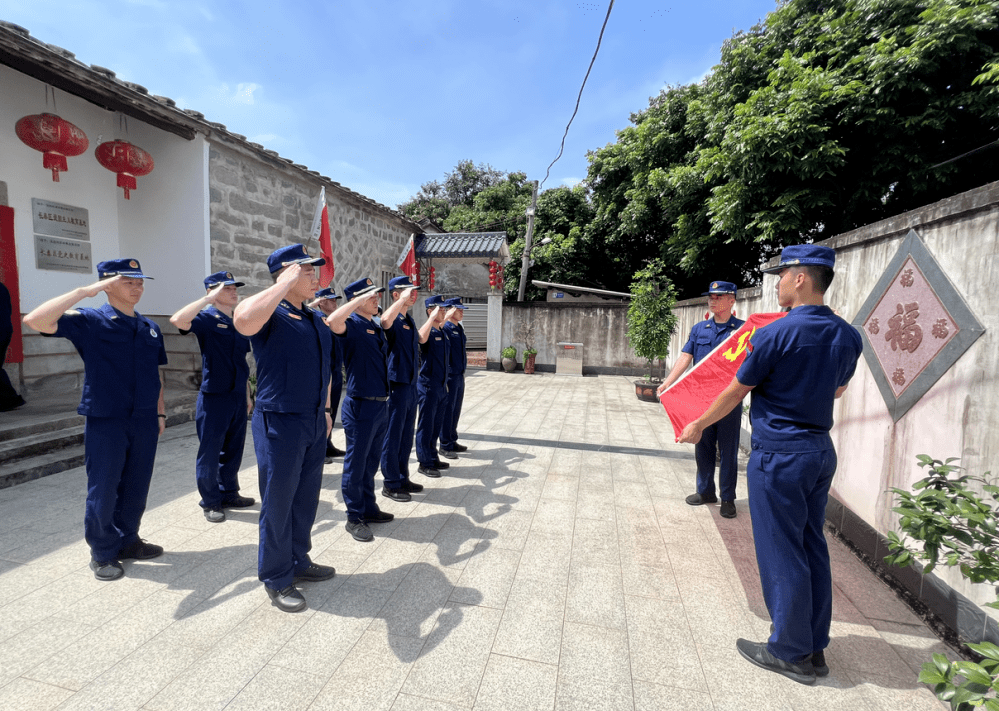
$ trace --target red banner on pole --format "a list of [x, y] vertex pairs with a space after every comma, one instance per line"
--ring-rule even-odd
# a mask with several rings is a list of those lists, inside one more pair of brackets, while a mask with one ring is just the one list
[[331, 236], [328, 217], [328, 210], [325, 195], [325, 187], [322, 187], [316, 208], [311, 234], [313, 239], [318, 239], [320, 254], [326, 262], [321, 268], [319, 280], [321, 289], [330, 285], [335, 275], [335, 268], [331, 245]]
[[752, 314], [744, 324], [674, 383], [659, 398], [671, 422], [676, 438], [689, 423], [701, 416], [731, 382], [747, 354], [750, 340], [755, 331], [784, 316], [785, 312]]

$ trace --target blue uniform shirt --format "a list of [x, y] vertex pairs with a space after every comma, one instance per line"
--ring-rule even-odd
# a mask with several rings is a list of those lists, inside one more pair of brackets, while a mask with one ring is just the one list
[[681, 351], [692, 355], [694, 364], [698, 362], [726, 339], [741, 326], [746, 323], [733, 315], [723, 324], [716, 323], [713, 317], [699, 322], [692, 327], [688, 340]]
[[[338, 392], [342, 391], [343, 383], [343, 345], [337, 338], [331, 338], [331, 356], [330, 360], [331, 368], [331, 376], [332, 390]], [[320, 318], [325, 319], [325, 315], [320, 313]]]
[[862, 349], [862, 340], [858, 331], [826, 306], [803, 305], [795, 308], [782, 318], [757, 331], [751, 339], [751, 350], [737, 372], [738, 382], [753, 387], [750, 415], [753, 429], [753, 442], [770, 451], [784, 452], [809, 451], [832, 448], [829, 432], [833, 423], [833, 404], [835, 391], [848, 382], [853, 375]]
[[449, 341], [441, 330], [432, 327], [427, 343], [419, 344], [422, 358], [419, 377], [424, 384], [432, 384], [445, 385], [448, 377], [449, 349]]
[[463, 328], [458, 324], [450, 322], [445, 322], [442, 329], [449, 340], [449, 376], [452, 377], [463, 374], [467, 366], [467, 359], [466, 348], [467, 338]]
[[156, 413], [161, 385], [158, 366], [168, 363], [160, 329], [155, 323], [136, 312], [135, 317], [129, 317], [106, 304], [96, 309], [82, 308], [76, 313], [66, 313], [58, 319], [56, 332], [45, 336], [68, 338], [74, 345], [84, 361], [85, 371], [81, 402], [77, 410], [80, 415], [98, 417], [126, 417]]
[[381, 326], [353, 312], [345, 322], [346, 329], [343, 334], [335, 334], [341, 339], [338, 343], [342, 346], [344, 362], [347, 372], [346, 395], [350, 397], [367, 398], [383, 398], [389, 395], [387, 362], [388, 356], [388, 345]]
[[192, 333], [196, 335], [202, 355], [202, 381], [200, 389], [202, 393], [229, 393], [237, 390], [245, 392], [249, 371], [245, 355], [250, 352], [250, 340], [235, 329], [232, 319], [220, 311], [215, 306], [211, 305], [194, 316], [190, 330], [181, 330], [181, 334]]
[[325, 407], [330, 379], [330, 353], [332, 346], [331, 333], [319, 314], [310, 309], [302, 310], [293, 306], [286, 300], [282, 300], [266, 324], [250, 338], [257, 368], [257, 394], [255, 408], [264, 411], [288, 413], [311, 413]]
[[419, 365], [419, 335], [414, 321], [408, 312], [405, 316], [398, 314], [392, 326], [385, 331], [388, 341], [389, 348], [388, 365], [388, 377], [391, 382], [411, 384], [416, 381]]

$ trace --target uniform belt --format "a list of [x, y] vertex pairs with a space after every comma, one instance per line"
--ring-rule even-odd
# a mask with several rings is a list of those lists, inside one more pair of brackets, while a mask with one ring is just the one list
[[369, 401], [385, 402], [389, 400], [389, 396], [381, 397], [367, 397], [361, 396], [356, 399], [370, 400]]

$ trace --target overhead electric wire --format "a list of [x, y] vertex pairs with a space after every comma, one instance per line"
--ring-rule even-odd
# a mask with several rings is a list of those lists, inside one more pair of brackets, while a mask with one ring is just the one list
[[954, 157], [932, 166], [929, 169], [931, 170], [946, 165], [994, 146], [999, 145], [999, 140], [990, 143]]
[[614, 4], [614, 0], [610, 0], [609, 6], [599, 34], [597, 45], [578, 94], [574, 110], [566, 127], [562, 139], [559, 153], [546, 170], [546, 175], [539, 188], [543, 186], [550, 174], [550, 169], [561, 157], [563, 153], [565, 141], [570, 127], [578, 111], [583, 91], [600, 49], [603, 35], [606, 27]]

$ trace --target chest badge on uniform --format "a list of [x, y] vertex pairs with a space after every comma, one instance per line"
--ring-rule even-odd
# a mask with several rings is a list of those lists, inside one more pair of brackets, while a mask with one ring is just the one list
[[366, 331], [368, 334], [375, 335], [376, 333], [375, 331], [370, 329], [366, 329]]
[[154, 328], [150, 328], [150, 333], [153, 338], [157, 337], [157, 333], [155, 329]]
[[297, 320], [301, 320], [301, 316], [298, 315], [293, 313], [288, 313], [287, 315], [291, 318]]
[[410, 326], [406, 325], [403, 325], [403, 328], [406, 330], [410, 330]]
[[218, 328], [227, 329], [228, 327], [228, 325], [223, 323], [218, 323], [217, 326]]

